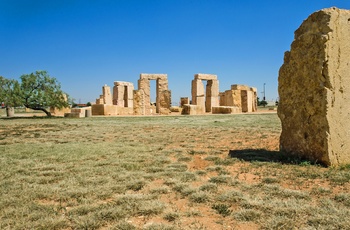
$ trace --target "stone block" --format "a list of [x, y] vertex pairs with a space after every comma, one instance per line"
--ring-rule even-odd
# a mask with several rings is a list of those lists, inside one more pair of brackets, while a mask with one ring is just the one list
[[94, 104], [96, 105], [92, 105], [92, 114], [93, 116], [102, 115], [110, 115], [108, 116], [118, 115], [118, 106], [114, 105], [110, 105], [104, 104], [100, 105]]
[[246, 85], [233, 84], [235, 85], [231, 85], [231, 90], [247, 90], [247, 91], [251, 89], [252, 88]]
[[80, 116], [81, 118], [80, 113], [66, 113], [65, 112], [64, 117], [69, 118], [80, 118]]
[[198, 115], [205, 114], [205, 108], [202, 106], [196, 105], [192, 105], [186, 104], [183, 106], [182, 113], [180, 114], [185, 115]]
[[181, 97], [180, 100], [180, 107], [181, 107], [186, 104], [190, 104], [190, 101], [188, 97]]
[[110, 87], [106, 85], [105, 84], [102, 88], [103, 96], [103, 104], [112, 105], [113, 105], [113, 103]]
[[173, 112], [176, 113], [181, 113], [182, 109], [181, 107], [176, 106], [172, 106], [171, 108], [170, 106], [170, 110], [173, 114]]
[[212, 113], [215, 114], [232, 114], [241, 113], [241, 109], [239, 107], [235, 106], [218, 106], [216, 107], [212, 107]]
[[350, 106], [349, 102], [350, 94], [350, 47], [349, 43], [350, 33], [350, 11], [333, 8], [329, 8], [311, 14], [295, 32], [294, 40], [291, 46], [291, 50], [286, 52], [284, 56], [284, 64], [280, 67], [278, 82], [279, 99], [278, 114], [282, 124], [282, 132], [280, 138], [280, 146], [282, 151], [320, 163], [333, 166], [350, 164]]
[[144, 92], [143, 90], [134, 90], [133, 95], [134, 93], [134, 105], [133, 110], [134, 108], [134, 114], [137, 115], [146, 115], [145, 111], [144, 98], [145, 97]]
[[199, 74], [195, 74], [194, 79], [197, 80], [217, 80], [217, 75], [210, 74], [206, 74], [198, 73]]

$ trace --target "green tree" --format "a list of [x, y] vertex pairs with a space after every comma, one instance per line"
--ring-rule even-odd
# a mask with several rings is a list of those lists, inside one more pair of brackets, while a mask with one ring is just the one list
[[64, 93], [61, 89], [60, 83], [54, 78], [49, 76], [46, 71], [36, 71], [35, 73], [27, 74], [21, 76], [21, 85], [20, 85], [22, 101], [24, 106], [31, 109], [35, 110], [39, 110], [45, 112], [47, 116], [52, 116], [48, 109], [51, 107], [55, 107], [60, 109], [69, 106], [68, 99], [68, 95]]
[[[21, 94], [20, 85], [17, 80], [9, 79], [3, 78], [5, 77], [0, 76], [0, 102], [4, 102], [5, 106], [6, 106], [7, 114], [8, 116], [12, 116], [14, 111], [14, 107], [22, 105]], [[11, 111], [13, 112], [8, 112]]]
[[260, 100], [260, 105], [264, 107], [268, 104], [268, 102], [264, 100], [262, 100], [261, 102]]

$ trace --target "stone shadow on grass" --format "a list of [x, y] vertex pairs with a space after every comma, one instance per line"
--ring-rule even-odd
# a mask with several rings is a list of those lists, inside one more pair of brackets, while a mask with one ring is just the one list
[[272, 151], [264, 149], [245, 149], [241, 150], [229, 150], [229, 156], [233, 158], [239, 159], [245, 161], [252, 162], [256, 161], [257, 162], [274, 162], [284, 164], [288, 164], [299, 165], [303, 164], [305, 165], [309, 165], [318, 164], [315, 162], [311, 162], [310, 160], [289, 154], [279, 151]]

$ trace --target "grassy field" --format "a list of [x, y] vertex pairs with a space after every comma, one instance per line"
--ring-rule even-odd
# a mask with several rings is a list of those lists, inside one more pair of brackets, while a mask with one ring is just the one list
[[0, 229], [195, 229], [350, 229], [350, 167], [334, 168], [325, 168], [300, 159], [291, 158], [278, 152], [280, 123], [276, 113], [259, 114], [190, 116], [118, 117], [99, 117], [79, 119], [43, 118], [0, 119]]

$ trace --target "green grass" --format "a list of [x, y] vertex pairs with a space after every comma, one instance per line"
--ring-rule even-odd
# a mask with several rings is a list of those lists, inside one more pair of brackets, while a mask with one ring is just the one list
[[334, 168], [325, 168], [300, 159], [294, 159], [278, 153], [278, 140], [281, 129], [276, 114], [257, 115], [164, 116], [146, 117], [98, 117], [79, 119], [49, 118], [30, 118], [0, 119], [0, 229], [223, 229], [227, 226], [238, 226], [250, 223], [262, 229], [345, 229], [349, 226], [350, 202], [350, 167]]

